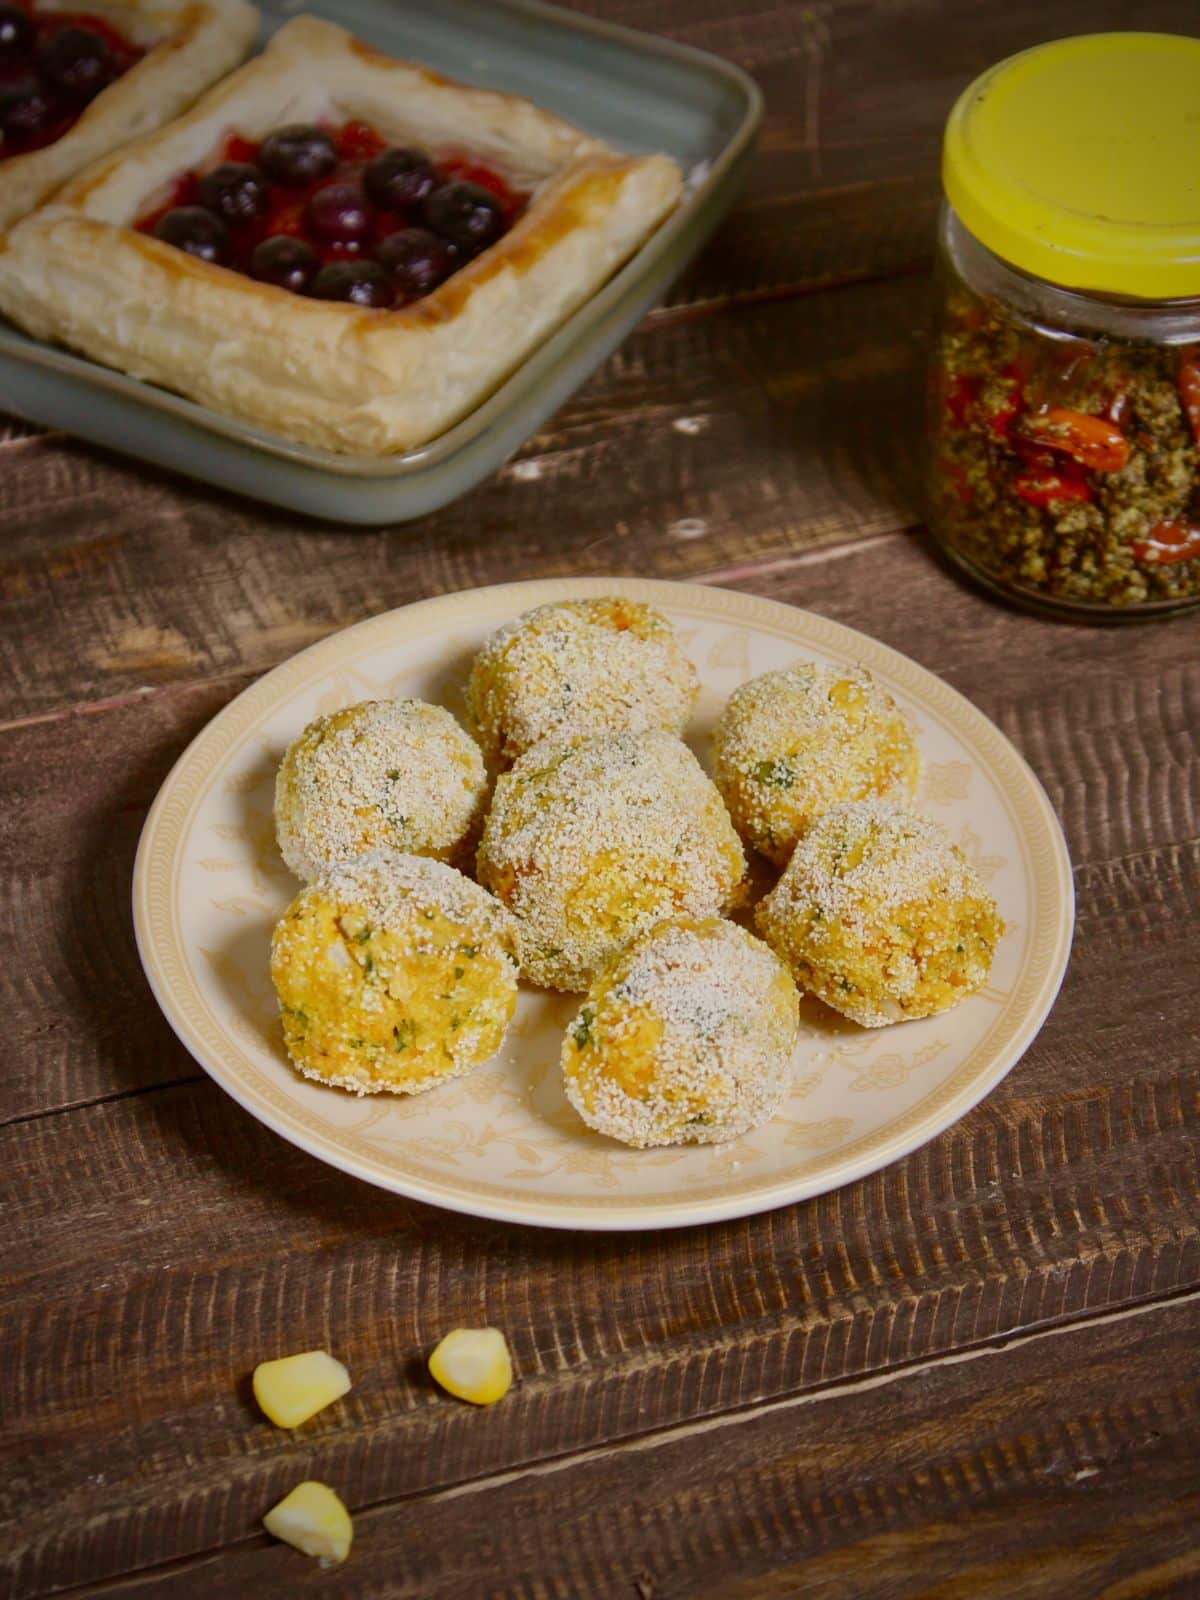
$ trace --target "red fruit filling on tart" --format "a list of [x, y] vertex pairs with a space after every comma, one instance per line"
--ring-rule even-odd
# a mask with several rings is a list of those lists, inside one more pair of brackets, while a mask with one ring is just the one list
[[390, 146], [366, 124], [352, 121], [337, 127], [296, 123], [277, 130], [258, 143], [236, 136], [228, 138], [210, 166], [180, 176], [166, 201], [142, 215], [134, 226], [190, 254], [300, 295], [382, 309], [405, 305], [432, 292], [456, 270], [508, 232], [528, 202], [487, 166], [455, 156], [436, 160], [416, 147]]

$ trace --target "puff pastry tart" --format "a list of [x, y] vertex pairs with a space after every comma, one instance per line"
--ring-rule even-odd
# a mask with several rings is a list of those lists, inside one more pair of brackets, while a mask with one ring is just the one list
[[0, 0], [0, 231], [31, 210], [84, 167], [130, 140], [166, 123], [247, 55], [258, 32], [258, 13], [241, 0], [9, 0]]
[[301, 16], [280, 29], [262, 55], [241, 68], [170, 125], [98, 163], [0, 241], [0, 308], [28, 331], [292, 439], [344, 453], [383, 455], [421, 446], [466, 414], [630, 257], [679, 200], [682, 174], [667, 156], [624, 156], [523, 99], [461, 85], [371, 50], [332, 23]]

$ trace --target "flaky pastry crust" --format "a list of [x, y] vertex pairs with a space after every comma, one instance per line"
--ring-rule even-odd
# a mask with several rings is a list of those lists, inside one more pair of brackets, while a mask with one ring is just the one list
[[66, 133], [51, 145], [0, 161], [0, 231], [13, 225], [89, 164], [169, 121], [245, 57], [257, 36], [259, 20], [256, 8], [242, 0], [85, 0], [49, 1], [44, 10], [84, 9], [110, 22], [147, 53], [128, 71], [101, 92]]
[[[0, 308], [34, 336], [61, 342], [111, 366], [184, 394], [224, 413], [320, 448], [377, 456], [418, 448], [475, 408], [512, 370], [630, 257], [677, 202], [683, 182], [677, 165], [666, 156], [626, 157], [524, 99], [462, 85], [375, 52], [335, 25], [306, 15], [288, 22], [260, 56], [236, 71], [176, 122], [95, 165], [0, 242]], [[189, 256], [128, 226], [165, 195], [178, 174], [204, 164], [230, 133], [258, 141], [285, 123], [363, 119], [391, 142], [421, 145], [436, 157], [461, 152], [486, 162], [515, 187], [533, 192], [528, 209], [508, 233], [425, 298], [394, 312], [307, 299]]]

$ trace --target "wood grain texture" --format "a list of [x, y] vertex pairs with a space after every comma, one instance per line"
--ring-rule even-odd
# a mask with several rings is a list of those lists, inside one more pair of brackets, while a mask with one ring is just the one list
[[198, 1068], [177, 1046], [141, 975], [133, 933], [129, 891], [138, 836], [153, 795], [189, 738], [223, 705], [236, 685], [221, 684], [159, 693], [145, 691], [69, 714], [8, 728], [0, 736], [0, 930], [23, 953], [18, 961], [0, 963], [0, 1005], [8, 1019], [8, 1064], [0, 1084], [0, 1124], [63, 1109], [84, 1100], [121, 1095], [174, 1077], [196, 1077]]
[[[397, 533], [326, 530], [219, 494], [190, 490], [77, 446], [59, 446], [51, 457], [71, 479], [71, 493], [47, 483], [47, 457], [31, 439], [19, 442], [0, 479], [0, 589], [8, 621], [0, 641], [2, 719], [33, 715], [154, 684], [260, 671], [336, 627], [416, 597], [508, 577], [628, 570], [673, 577], [784, 553], [837, 538], [901, 527], [915, 518], [915, 454], [908, 417], [925, 286], [908, 279], [739, 311], [716, 321], [671, 320], [636, 335], [538, 438], [527, 454], [470, 497]], [[872, 433], [861, 424], [866, 394], [881, 422]]]
[[670, 305], [721, 306], [905, 271], [928, 262], [939, 193], [940, 146], [945, 117], [962, 89], [992, 62], [1053, 37], [1130, 26], [1196, 35], [1200, 27], [1192, 0], [1142, 0], [1134, 12], [1119, 0], [1024, 0], [998, 7], [919, 0], [822, 0], [806, 4], [729, 4], [725, 1], [581, 0], [574, 8], [676, 38], [735, 60], [752, 73], [764, 93], [765, 116], [758, 160], [739, 210], [673, 292]]
[[[0, 1491], [0, 1523], [14, 1595], [34, 1595], [241, 1539], [299, 1466], [350, 1486], [359, 1503], [412, 1496], [917, 1360], [926, 1360], [1086, 1310], [1104, 1310], [1199, 1284], [1196, 1072], [1067, 1096], [1049, 1092], [1035, 1051], [1019, 1083], [927, 1149], [883, 1174], [801, 1207], [663, 1240], [533, 1235], [444, 1216], [356, 1186], [276, 1142], [208, 1086], [190, 1085], [71, 1114], [70, 1138], [52, 1117], [11, 1129], [3, 1143], [14, 1228], [28, 1267], [10, 1272], [2, 1322], [6, 1450], [24, 1466]], [[334, 1349], [358, 1379], [351, 1397], [291, 1440], [259, 1419], [246, 1394], [246, 1374], [258, 1358], [317, 1345]], [[501, 1409], [481, 1415], [440, 1401], [416, 1364], [448, 1326], [487, 1322], [508, 1330], [523, 1383]]]
[[[749, 1600], [802, 1594], [808, 1599], [1011, 1600], [1050, 1595], [1131, 1600], [1194, 1594], [1200, 1575], [1200, 1363], [1174, 1359], [1200, 1340], [1200, 1305], [1189, 1299], [1073, 1326], [933, 1367], [921, 1364], [877, 1382], [846, 1385], [522, 1473], [367, 1508], [355, 1519], [356, 1549], [335, 1582], [344, 1600], [456, 1600], [461, 1597], [663, 1600], [699, 1594]], [[152, 1574], [152, 1591], [168, 1600], [195, 1594], [318, 1593], [325, 1578], [292, 1552], [250, 1533], [224, 1552]], [[129, 1597], [146, 1591], [137, 1580], [105, 1592]]]
[[[1197, 724], [1200, 664], [1181, 644], [1189, 625], [1119, 633], [1053, 626], [994, 606], [944, 574], [919, 540], [899, 536], [782, 566], [755, 585], [852, 621], [919, 658], [970, 694], [1030, 752], [1066, 822], [1076, 865], [1080, 935], [1065, 989], [1034, 1049], [979, 1109], [927, 1149], [863, 1184], [766, 1218], [659, 1239], [552, 1237], [444, 1216], [347, 1180], [265, 1133], [202, 1077], [156, 1015], [137, 970], [124, 894], [141, 814], [176, 752], [237, 683], [157, 690], [77, 717], [53, 717], [0, 733], [0, 779], [32, 824], [0, 841], [0, 868], [18, 887], [10, 936], [36, 929], [44, 959], [5, 1000], [17, 1022], [9, 1085], [11, 1125], [0, 1137], [12, 1246], [0, 1347], [14, 1353], [3, 1410], [13, 1451], [31, 1461], [20, 1483], [0, 1489], [0, 1546], [12, 1541], [14, 1592], [30, 1595], [240, 1540], [297, 1460], [291, 1443], [256, 1419], [243, 1385], [254, 1359], [289, 1348], [330, 1343], [362, 1378], [344, 1409], [306, 1430], [307, 1462], [356, 1484], [366, 1502], [418, 1495], [747, 1405], [937, 1356], [1064, 1317], [1192, 1288], [1200, 1281], [1196, 948], [1200, 924]], [[487, 1319], [510, 1329], [524, 1381], [497, 1421], [440, 1406], [412, 1362], [450, 1325]], [[122, 1373], [136, 1375], [136, 1405], [123, 1393]]]

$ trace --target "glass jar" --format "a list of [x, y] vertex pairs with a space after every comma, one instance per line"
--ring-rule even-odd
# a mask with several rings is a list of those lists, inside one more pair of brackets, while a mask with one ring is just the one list
[[944, 170], [947, 198], [940, 221], [939, 312], [932, 353], [926, 480], [930, 526], [948, 556], [989, 587], [1042, 609], [1103, 620], [1163, 615], [1200, 603], [1200, 203], [1193, 174], [1200, 169], [1200, 41], [1150, 34], [1109, 34], [1059, 41], [1001, 63], [964, 93], [948, 123]]

